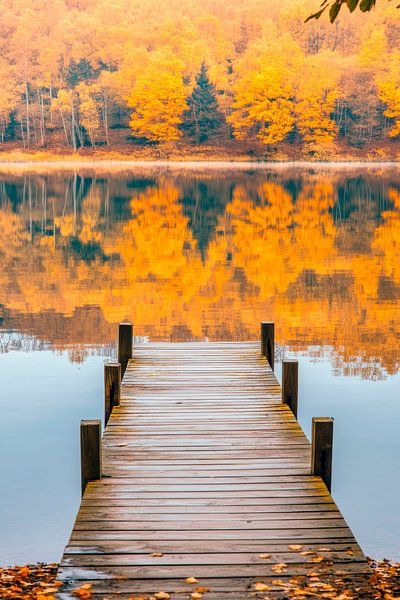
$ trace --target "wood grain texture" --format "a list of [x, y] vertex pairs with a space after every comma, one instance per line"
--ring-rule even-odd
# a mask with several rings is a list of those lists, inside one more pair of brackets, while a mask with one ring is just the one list
[[[93, 583], [94, 598], [128, 598], [140, 595], [146, 598], [157, 591], [167, 590], [172, 599], [189, 597], [193, 587], [184, 580], [193, 576], [211, 590], [205, 597], [238, 600], [254, 597], [253, 583], [261, 580], [273, 586], [273, 580], [307, 574], [317, 567], [325, 576], [368, 577], [369, 570], [363, 554], [321, 478], [311, 474], [311, 447], [288, 405], [282, 402], [282, 390], [266, 359], [255, 343], [151, 343], [135, 346], [135, 359], [129, 361], [122, 383], [120, 405], [114, 407], [103, 437], [103, 480], [88, 483], [70, 540], [65, 551], [57, 577], [65, 582], [58, 598], [73, 598], [72, 591], [85, 583]], [[272, 567], [278, 563], [286, 563], [285, 572], [277, 576]], [[322, 553], [326, 560], [318, 568], [310, 559]], [[307, 555], [292, 551], [289, 546], [300, 544]], [[259, 554], [270, 555], [262, 561]]]

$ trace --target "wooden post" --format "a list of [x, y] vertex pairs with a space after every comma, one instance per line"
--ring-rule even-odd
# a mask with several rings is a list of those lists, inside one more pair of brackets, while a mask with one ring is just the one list
[[105, 417], [105, 424], [106, 426], [114, 406], [118, 406], [120, 402], [121, 374], [121, 367], [120, 363], [109, 363], [104, 365], [104, 395]]
[[311, 468], [311, 474], [321, 477], [329, 491], [331, 491], [332, 463], [333, 431], [333, 418], [329, 417], [314, 417], [312, 420], [312, 445]]
[[282, 402], [287, 404], [297, 419], [298, 409], [298, 360], [287, 359], [282, 361]]
[[129, 360], [132, 356], [133, 350], [133, 325], [129, 322], [124, 323], [120, 323], [119, 326], [118, 351], [118, 361], [121, 365], [121, 376], [123, 377], [125, 371]]
[[261, 322], [261, 354], [266, 357], [269, 363], [272, 370], [274, 370], [274, 356], [275, 352], [274, 335], [274, 322]]
[[82, 496], [83, 496], [86, 486], [89, 481], [101, 479], [101, 420], [82, 420], [80, 426], [81, 461], [81, 476]]

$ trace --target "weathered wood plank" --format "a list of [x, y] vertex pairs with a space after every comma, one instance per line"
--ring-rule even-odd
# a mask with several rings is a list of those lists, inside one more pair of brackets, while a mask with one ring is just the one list
[[[66, 599], [73, 597], [69, 592], [83, 583], [93, 583], [93, 598], [127, 599], [138, 594], [151, 594], [164, 589], [174, 598], [186, 598], [194, 587], [184, 582], [188, 575], [198, 577], [211, 591], [206, 594], [210, 600], [253, 598], [252, 584], [261, 578], [279, 595], [273, 564], [284, 563], [288, 565], [278, 579], [305, 574], [316, 567], [310, 554], [302, 555], [289, 547], [300, 544], [304, 551], [323, 555], [326, 559], [317, 567], [324, 576], [365, 577], [370, 572], [363, 554], [321, 478], [310, 473], [311, 447], [288, 405], [283, 403], [281, 386], [255, 343], [216, 343], [165, 344], [157, 343], [136, 345], [134, 358], [128, 361], [121, 389], [121, 404], [114, 407], [103, 437], [103, 480], [88, 483], [58, 577], [66, 582], [58, 597]], [[297, 395], [297, 390], [286, 382], [286, 396]], [[273, 365], [273, 355], [269, 347], [269, 357]]]

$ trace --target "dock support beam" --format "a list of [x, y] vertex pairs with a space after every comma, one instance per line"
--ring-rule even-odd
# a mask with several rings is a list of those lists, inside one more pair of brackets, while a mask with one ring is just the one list
[[118, 406], [120, 402], [121, 374], [121, 363], [109, 363], [104, 365], [104, 406], [105, 410], [104, 421], [106, 427], [114, 406]]
[[101, 420], [82, 420], [80, 426], [81, 463], [81, 482], [82, 496], [83, 496], [86, 486], [89, 481], [97, 480], [101, 479]]
[[333, 431], [333, 418], [329, 417], [314, 417], [312, 420], [312, 444], [311, 467], [311, 471], [312, 475], [321, 477], [329, 491], [331, 491], [332, 465]]
[[261, 322], [261, 354], [266, 357], [273, 372], [274, 370], [275, 341], [274, 339], [275, 337], [274, 326], [274, 322]]
[[298, 360], [285, 359], [282, 363], [282, 402], [288, 405], [297, 419], [298, 413]]
[[133, 324], [129, 322], [119, 323], [118, 350], [118, 361], [121, 365], [121, 376], [123, 377], [129, 360], [133, 355]]

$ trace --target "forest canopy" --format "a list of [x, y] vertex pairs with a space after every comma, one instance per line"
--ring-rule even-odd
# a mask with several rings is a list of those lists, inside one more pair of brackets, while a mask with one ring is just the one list
[[[304, 21], [315, 9], [315, 0], [256, 0], [221, 2], [200, 0], [55, 0], [50, 8], [45, 0], [4, 0], [2, 7], [0, 49], [0, 151], [3, 143], [26, 148], [51, 148], [63, 146], [75, 151], [84, 146], [155, 145], [174, 144], [180, 139], [192, 144], [230, 141], [273, 152], [282, 145], [302, 146], [306, 152], [323, 154], [325, 149], [341, 143], [353, 148], [396, 141], [400, 134], [400, 21], [395, 2], [380, 2], [366, 19], [362, 12], [341, 11], [332, 26], [327, 19]], [[360, 0], [360, 8], [366, 7], [367, 0]], [[327, 10], [337, 4], [327, 3]]]

